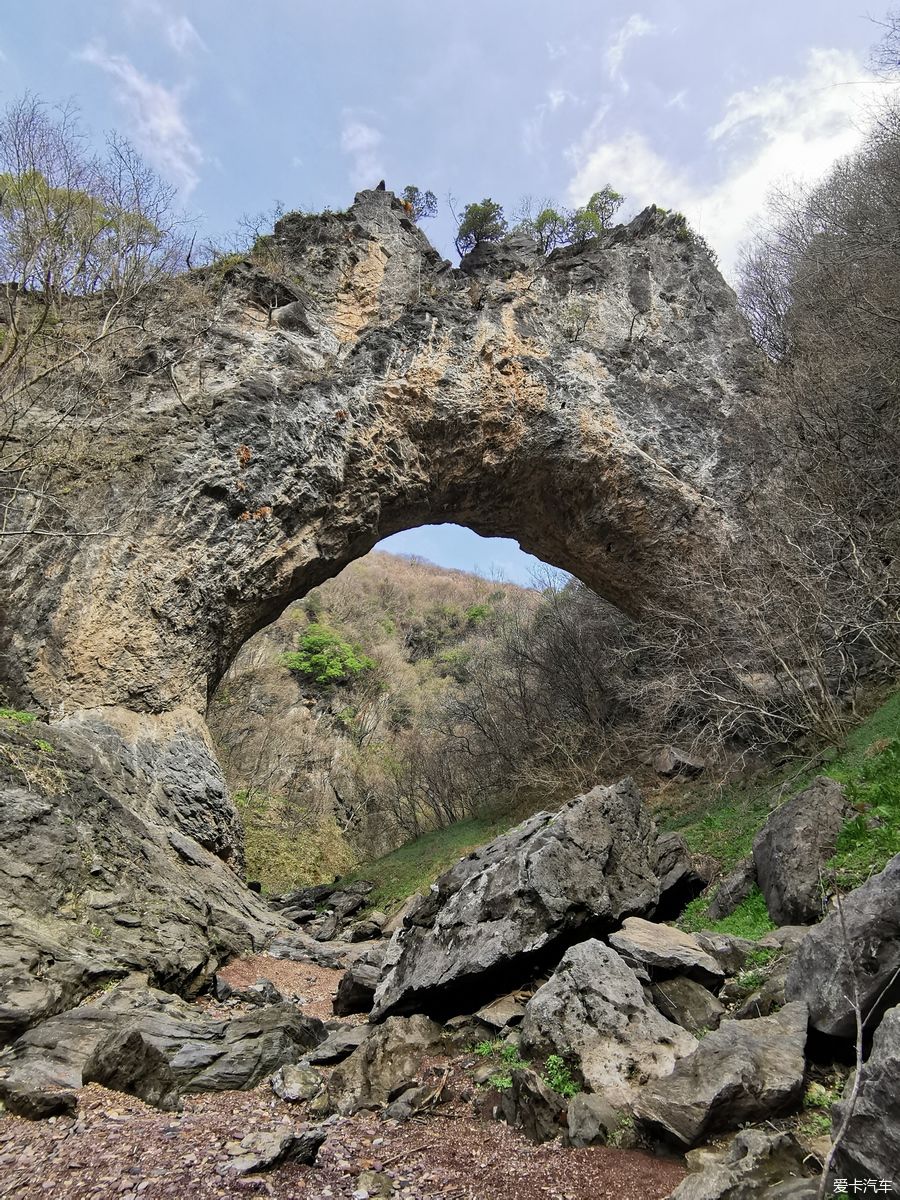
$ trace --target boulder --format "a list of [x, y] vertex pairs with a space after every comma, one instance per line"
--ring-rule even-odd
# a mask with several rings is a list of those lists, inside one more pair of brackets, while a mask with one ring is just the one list
[[655, 983], [650, 987], [654, 1005], [666, 1018], [697, 1036], [717, 1027], [725, 1011], [725, 1007], [714, 994], [688, 976], [677, 976]]
[[270, 1081], [273, 1092], [281, 1099], [290, 1102], [299, 1102], [313, 1099], [323, 1090], [324, 1082], [320, 1073], [311, 1067], [300, 1064], [286, 1064], [273, 1074]]
[[307, 1127], [298, 1133], [292, 1130], [261, 1131], [248, 1133], [238, 1142], [226, 1143], [226, 1150], [232, 1157], [228, 1166], [234, 1173], [243, 1175], [268, 1170], [277, 1165], [288, 1162], [297, 1162], [307, 1165], [313, 1164], [329, 1130], [328, 1124], [321, 1124]]
[[442, 1028], [423, 1015], [392, 1017], [374, 1030], [362, 1045], [334, 1069], [328, 1081], [327, 1095], [330, 1108], [344, 1116], [361, 1110], [380, 1108], [416, 1084], [422, 1061], [426, 1055], [438, 1054], [446, 1049]]
[[776, 1117], [801, 1098], [805, 1066], [804, 1057], [808, 1018], [807, 1007], [800, 1002], [787, 1005], [777, 1015], [744, 1021], [724, 1021], [700, 1041], [693, 1053], [677, 1062], [669, 1075], [651, 1082], [640, 1092], [634, 1112], [644, 1123], [671, 1136], [684, 1145], [693, 1146], [710, 1132], [735, 1128], [745, 1122]]
[[676, 918], [689, 902], [704, 891], [709, 881], [707, 872], [699, 868], [683, 837], [677, 833], [668, 833], [658, 837], [655, 848], [654, 868], [660, 881], [660, 897], [653, 913], [657, 920], [667, 920]]
[[609, 942], [630, 964], [645, 967], [655, 977], [679, 973], [715, 988], [720, 987], [725, 977], [719, 964], [700, 944], [695, 937], [672, 926], [653, 922], [636, 917], [628, 917], [621, 929], [609, 937]]
[[367, 918], [352, 925], [344, 932], [344, 940], [353, 943], [368, 941], [381, 938], [383, 925]]
[[761, 1200], [815, 1200], [818, 1183], [810, 1178], [810, 1172], [804, 1161], [804, 1151], [790, 1133], [748, 1129], [739, 1133], [724, 1151], [705, 1155], [702, 1168], [689, 1174], [670, 1196], [670, 1200], [751, 1200], [757, 1196]]
[[350, 964], [338, 984], [332, 1006], [336, 1017], [368, 1012], [372, 1007], [376, 990], [384, 972], [386, 949], [379, 946], [371, 948]]
[[162, 1110], [176, 1110], [181, 1108], [181, 1099], [176, 1078], [166, 1054], [143, 1033], [138, 1028], [113, 1032], [96, 1046], [82, 1067], [82, 1084], [96, 1082], [112, 1090], [135, 1095], [146, 1103]]
[[[900, 1193], [900, 1007], [894, 1007], [883, 1018], [874, 1036], [871, 1052], [861, 1070], [859, 1092], [844, 1136], [838, 1146], [833, 1167], [835, 1175], [846, 1178], [892, 1180], [895, 1193]], [[845, 1118], [852, 1078], [844, 1098], [833, 1110], [833, 1135], [837, 1134]]]
[[809, 1006], [811, 1023], [820, 1033], [845, 1038], [857, 1036], [853, 1002], [854, 990], [858, 985], [860, 1005], [869, 1029], [875, 1029], [880, 1014], [900, 1001], [900, 855], [896, 855], [884, 870], [844, 897], [822, 922], [808, 932], [795, 953], [787, 974], [785, 993], [788, 1000], [802, 1000]]
[[330, 1064], [342, 1061], [366, 1041], [373, 1028], [367, 1025], [342, 1025], [331, 1031], [326, 1039], [312, 1050], [305, 1058], [310, 1064]]
[[652, 763], [654, 770], [664, 778], [672, 778], [678, 776], [692, 778], [702, 773], [705, 768], [705, 763], [703, 759], [680, 748], [670, 745], [664, 745], [653, 756]]
[[730, 914], [750, 895], [757, 883], [756, 865], [752, 857], [740, 861], [724, 879], [719, 886], [708, 910], [710, 918], [717, 921]]
[[567, 1131], [568, 1103], [556, 1092], [533, 1070], [522, 1068], [511, 1071], [511, 1087], [502, 1091], [495, 1109], [496, 1115], [531, 1141], [538, 1143], [555, 1139]]
[[86, 1069], [89, 1079], [106, 1082], [151, 1102], [173, 1107], [177, 1093], [250, 1088], [285, 1062], [295, 1062], [327, 1035], [320, 1020], [304, 1016], [290, 1003], [268, 1006], [228, 1021], [211, 1019], [174, 995], [136, 985], [119, 987], [98, 1000], [52, 1018], [29, 1030], [10, 1047], [0, 1069], [0, 1097], [10, 1111], [26, 1116], [48, 1116], [72, 1108]]
[[619, 1125], [620, 1111], [613, 1107], [606, 1098], [600, 1095], [582, 1092], [577, 1094], [570, 1099], [567, 1112], [568, 1144], [575, 1148], [607, 1144], [611, 1135]]
[[527, 1004], [521, 1030], [522, 1053], [557, 1053], [570, 1063], [588, 1090], [600, 1093], [612, 1104], [620, 1107], [632, 1101], [640, 1084], [670, 1071], [679, 1057], [690, 1054], [697, 1042], [681, 1027], [668, 1021], [646, 1000], [639, 978], [616, 951], [594, 939], [569, 948], [550, 980], [538, 990]]
[[848, 813], [848, 805], [841, 784], [824, 776], [818, 776], [811, 785], [773, 811], [753, 842], [753, 856], [759, 886], [765, 897], [770, 917], [777, 924], [808, 924], [820, 920], [824, 909], [822, 876], [828, 861], [832, 856]]
[[499, 998], [491, 1003], [479, 1009], [475, 1015], [478, 1019], [498, 1032], [520, 1024], [524, 1016], [525, 1010], [525, 1004], [513, 993]]
[[696, 933], [694, 937], [699, 945], [716, 960], [725, 975], [734, 975], [744, 967], [755, 947], [755, 943], [747, 939], [707, 930]]
[[598, 787], [570, 802], [556, 814], [540, 813], [466, 857], [440, 877], [427, 896], [407, 914], [405, 927], [393, 936], [388, 954], [389, 969], [376, 992], [372, 1018], [414, 1009], [450, 1015], [509, 988], [542, 958], [576, 939], [580, 929], [610, 928], [629, 914], [651, 910], [659, 898], [658, 881], [652, 866], [654, 828], [639, 791], [630, 779], [609, 787]]

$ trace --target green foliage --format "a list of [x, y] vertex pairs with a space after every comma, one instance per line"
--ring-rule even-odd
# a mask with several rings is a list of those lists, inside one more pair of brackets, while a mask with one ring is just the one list
[[488, 197], [480, 202], [474, 202], [467, 205], [463, 212], [455, 240], [457, 249], [460, 255], [466, 255], [480, 243], [500, 240], [507, 231], [507, 223], [504, 217], [502, 206]]
[[688, 932], [707, 930], [724, 933], [750, 940], [757, 940], [776, 927], [769, 917], [764, 897], [757, 887], [730, 915], [718, 920], [709, 919], [708, 910], [711, 896], [700, 896], [687, 905], [678, 922], [679, 927]]
[[476, 627], [490, 620], [493, 615], [493, 611], [490, 605], [485, 603], [479, 603], [471, 606], [466, 610], [465, 615], [466, 623], [471, 627]]
[[481, 1057], [486, 1058], [491, 1057], [495, 1054], [497, 1047], [497, 1042], [490, 1040], [483, 1040], [475, 1045], [474, 1049], [474, 1053]]
[[260, 881], [265, 894], [276, 894], [332, 877], [352, 866], [352, 860], [333, 819], [294, 812], [292, 821], [285, 820], [280, 798], [257, 788], [235, 791], [233, 798], [243, 826], [247, 878]]
[[835, 854], [830, 863], [839, 887], [847, 889], [860, 885], [870, 874], [880, 871], [894, 855], [900, 853], [900, 739], [894, 739], [885, 745], [863, 765], [860, 775], [855, 781], [846, 783], [846, 791], [858, 814], [846, 823], [839, 837]]
[[775, 958], [779, 955], [780, 951], [775, 948], [771, 948], [755, 947], [748, 955], [746, 961], [746, 967], [762, 967], [767, 965]]
[[512, 1085], [512, 1075], [508, 1072], [501, 1071], [490, 1076], [488, 1081], [491, 1086], [498, 1090], [502, 1091], [511, 1089]]
[[53, 745], [44, 739], [35, 739], [33, 743], [34, 747], [45, 754], [51, 754], [55, 753], [55, 749]]
[[583, 208], [576, 209], [571, 218], [568, 239], [575, 245], [581, 245], [590, 238], [597, 236], [610, 227], [613, 218], [624, 201], [624, 197], [607, 184], [600, 190], [594, 193]]
[[21, 710], [15, 710], [11, 708], [3, 707], [0, 710], [0, 719], [14, 722], [20, 725], [28, 725], [32, 723], [37, 719], [35, 714]]
[[359, 646], [343, 640], [337, 633], [321, 624], [313, 623], [298, 639], [298, 651], [285, 653], [281, 657], [282, 664], [289, 669], [320, 685], [332, 685], [346, 683], [362, 673], [374, 669], [377, 663], [364, 654]]
[[424, 192], [414, 185], [407, 185], [404, 189], [402, 199], [410, 214], [417, 223], [424, 219], [435, 218], [437, 211], [437, 202], [434, 193], [429, 190]]
[[573, 1078], [570, 1069], [560, 1055], [551, 1054], [547, 1059], [545, 1064], [544, 1079], [554, 1091], [566, 1098], [572, 1097], [579, 1091], [579, 1087]]

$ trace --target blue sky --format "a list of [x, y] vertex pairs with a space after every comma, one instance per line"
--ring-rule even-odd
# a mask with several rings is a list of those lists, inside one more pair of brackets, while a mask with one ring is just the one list
[[[865, 67], [883, 7], [858, 0], [757, 0], [752, 6], [713, 0], [540, 0], [456, 0], [450, 5], [400, 0], [255, 0], [37, 0], [10, 7], [0, 28], [0, 98], [4, 103], [29, 88], [50, 101], [76, 100], [91, 130], [121, 129], [178, 188], [183, 202], [209, 235], [227, 235], [242, 213], [264, 210], [279, 200], [288, 208], [344, 208], [356, 190], [385, 178], [396, 191], [411, 182], [436, 192], [442, 213], [425, 228], [437, 246], [450, 257], [453, 227], [446, 200], [451, 192], [460, 206], [489, 194], [512, 211], [525, 194], [577, 204], [608, 181], [626, 195], [625, 217], [651, 202], [681, 209], [719, 251], [725, 273], [733, 279], [738, 249], [771, 187], [791, 176], [814, 178], [859, 141], [868, 109], [887, 85]], [[390, 544], [465, 569], [502, 564], [509, 578], [526, 579], [531, 566], [512, 543], [482, 546], [445, 526], [395, 535]]]

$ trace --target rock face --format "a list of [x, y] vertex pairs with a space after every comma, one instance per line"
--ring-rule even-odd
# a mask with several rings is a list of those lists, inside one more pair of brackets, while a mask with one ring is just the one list
[[820, 920], [823, 910], [822, 872], [835, 850], [838, 836], [846, 820], [848, 808], [841, 784], [821, 775], [808, 787], [775, 810], [754, 840], [753, 857], [759, 886], [765, 897], [770, 917], [777, 924], [808, 924]]
[[230, 1021], [210, 1020], [173, 995], [137, 985], [119, 987], [98, 1000], [52, 1018], [27, 1031], [0, 1059], [0, 1097], [10, 1111], [33, 1118], [73, 1109], [78, 1087], [92, 1079], [136, 1095], [150, 1103], [175, 1108], [181, 1092], [216, 1091], [251, 1087], [281, 1065], [299, 1060], [307, 1050], [324, 1040], [327, 1031], [320, 1020], [303, 1016], [290, 1004], [273, 1005]]
[[655, 832], [635, 783], [626, 780], [612, 787], [598, 787], [569, 803], [556, 814], [540, 813], [466, 857], [439, 878], [423, 901], [406, 916], [406, 927], [395, 935], [388, 950], [387, 971], [376, 992], [372, 1015], [376, 1020], [398, 1011], [461, 1011], [474, 1000], [507, 991], [513, 976], [536, 962], [541, 955], [598, 929], [607, 928], [629, 913], [649, 910], [658, 899], [658, 882], [650, 862]]
[[[439, 257], [390, 191], [364, 191], [345, 213], [285, 216], [274, 230], [277, 278], [246, 262], [202, 272], [149, 302], [141, 334], [117, 343], [115, 370], [102, 381], [103, 405], [83, 430], [83, 452], [60, 467], [64, 503], [42, 512], [56, 536], [6, 540], [0, 571], [0, 684], [9, 703], [36, 711], [76, 739], [67, 745], [82, 767], [77, 794], [11, 765], [8, 787], [22, 791], [2, 841], [12, 869], [0, 862], [0, 906], [14, 924], [3, 939], [16, 948], [8, 1028], [12, 1033], [84, 992], [79, 925], [50, 915], [66, 894], [89, 908], [91, 859], [108, 875], [106, 898], [92, 957], [110, 964], [184, 962], [199, 979], [224, 952], [251, 948], [265, 922], [264, 909], [244, 896], [221, 863], [241, 864], [240, 831], [205, 725], [206, 702], [240, 645], [287, 605], [392, 532], [430, 521], [458, 521], [484, 534], [516, 536], [530, 552], [576, 574], [630, 613], [667, 594], [674, 568], [747, 528], [747, 487], [759, 484], [759, 463], [775, 462], [764, 411], [771, 375], [723, 279], [677, 218], [654, 209], [576, 249], [559, 249], [546, 261], [519, 244], [483, 250], [457, 271]], [[150, 861], [127, 875], [118, 843], [146, 846]], [[31, 861], [51, 883], [52, 902], [14, 867]], [[58, 792], [74, 823], [49, 835]], [[31, 518], [25, 489], [9, 518], [27, 528]], [[96, 389], [73, 375], [71, 398]], [[36, 829], [42, 838], [41, 860], [32, 855]], [[91, 783], [99, 756], [103, 786]], [[53, 968], [38, 978], [37, 959]], [[81, 537], [100, 528], [113, 537]]]
[[777, 1015], [754, 1020], [726, 1021], [702, 1039], [693, 1053], [679, 1061], [669, 1075], [644, 1087], [636, 1103], [636, 1115], [651, 1126], [665, 1131], [686, 1146], [695, 1145], [706, 1133], [736, 1127], [745, 1122], [773, 1116], [795, 1102], [801, 1094], [805, 1068], [804, 1055], [808, 1016], [804, 1003], [787, 1004]]
[[512, 1086], [501, 1093], [498, 1108], [498, 1116], [530, 1140], [538, 1143], [554, 1139], [567, 1130], [568, 1107], [566, 1101], [546, 1084], [537, 1073], [529, 1069], [516, 1069], [511, 1073]]
[[[900, 1192], [900, 1008], [895, 1007], [884, 1016], [875, 1034], [870, 1055], [862, 1068], [859, 1093], [844, 1137], [839, 1146], [834, 1165], [834, 1175], [848, 1178], [872, 1178], [891, 1180], [896, 1192]], [[835, 1107], [833, 1117], [833, 1134], [841, 1127], [848, 1102], [847, 1097]]]
[[621, 1107], [633, 1101], [638, 1087], [648, 1080], [668, 1073], [680, 1057], [691, 1053], [697, 1042], [686, 1030], [665, 1019], [653, 1006], [648, 1004], [637, 976], [616, 952], [597, 940], [589, 940], [568, 950], [551, 979], [537, 991], [527, 1005], [521, 1031], [523, 1052], [556, 1053], [572, 1063], [589, 1091], [600, 1093], [612, 1106]]
[[861, 1010], [870, 1030], [876, 1027], [879, 1014], [900, 1001], [900, 855], [896, 855], [882, 871], [842, 899], [842, 914], [833, 909], [825, 919], [806, 934], [791, 962], [785, 985], [785, 994], [789, 1000], [803, 1000], [809, 1006], [811, 1025], [823, 1034], [847, 1038], [857, 1036], [853, 1004], [854, 988], [858, 985]]
[[194, 990], [231, 954], [257, 951], [277, 928], [276, 918], [215, 852], [216, 838], [205, 839], [199, 818], [192, 828], [205, 845], [184, 833], [173, 839], [171, 796], [184, 796], [181, 771], [190, 772], [191, 758], [166, 763], [151, 742], [126, 750], [119, 738], [107, 738], [96, 720], [92, 738], [85, 728], [38, 725], [23, 727], [0, 720], [0, 961], [0, 1045], [13, 1039], [38, 1020], [71, 1006], [102, 985], [140, 968], [163, 988]]

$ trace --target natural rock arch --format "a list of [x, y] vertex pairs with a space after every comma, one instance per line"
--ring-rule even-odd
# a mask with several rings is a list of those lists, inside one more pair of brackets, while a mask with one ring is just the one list
[[240, 644], [288, 604], [392, 532], [427, 522], [458, 521], [485, 535], [515, 536], [530, 552], [576, 574], [612, 602], [632, 611], [665, 595], [673, 564], [743, 530], [742, 502], [750, 489], [767, 371], [725, 283], [679, 219], [652, 209], [583, 248], [558, 250], [546, 261], [527, 244], [482, 245], [454, 271], [436, 253], [390, 192], [361, 192], [348, 213], [283, 217], [273, 238], [289, 279], [238, 262], [227, 271], [202, 333], [190, 337], [155, 314], [157, 340], [125, 365], [116, 395], [117, 419], [102, 422], [77, 474], [76, 526], [109, 530], [109, 536], [36, 540], [7, 572], [2, 630], [5, 675], [18, 694], [54, 716], [112, 707], [160, 714], [184, 705], [200, 711]]
[[240, 832], [204, 720], [208, 698], [239, 646], [287, 605], [394, 531], [427, 522], [457, 521], [483, 534], [515, 536], [527, 551], [574, 573], [613, 602], [635, 613], [670, 591], [675, 567], [730, 540], [751, 540], [745, 507], [757, 480], [769, 371], [716, 268], [679, 219], [652, 208], [580, 249], [559, 249], [546, 260], [520, 240], [480, 247], [455, 270], [442, 260], [389, 192], [361, 192], [348, 213], [284, 217], [275, 228], [276, 273], [241, 261], [182, 280], [146, 314], [147, 339], [119, 360], [105, 386], [106, 406], [70, 464], [55, 536], [26, 538], [0, 568], [0, 676], [11, 701], [45, 714], [59, 772], [48, 784], [8, 766], [33, 750], [26, 735], [0, 767], [7, 814], [4, 836], [10, 863], [41, 862], [36, 876], [0, 867], [0, 900], [13, 917], [20, 964], [0, 970], [0, 1037], [77, 999], [105, 971], [138, 964], [172, 986], [189, 986], [227, 954], [259, 942], [273, 919], [256, 898], [238, 887], [230, 865], [240, 862]]

